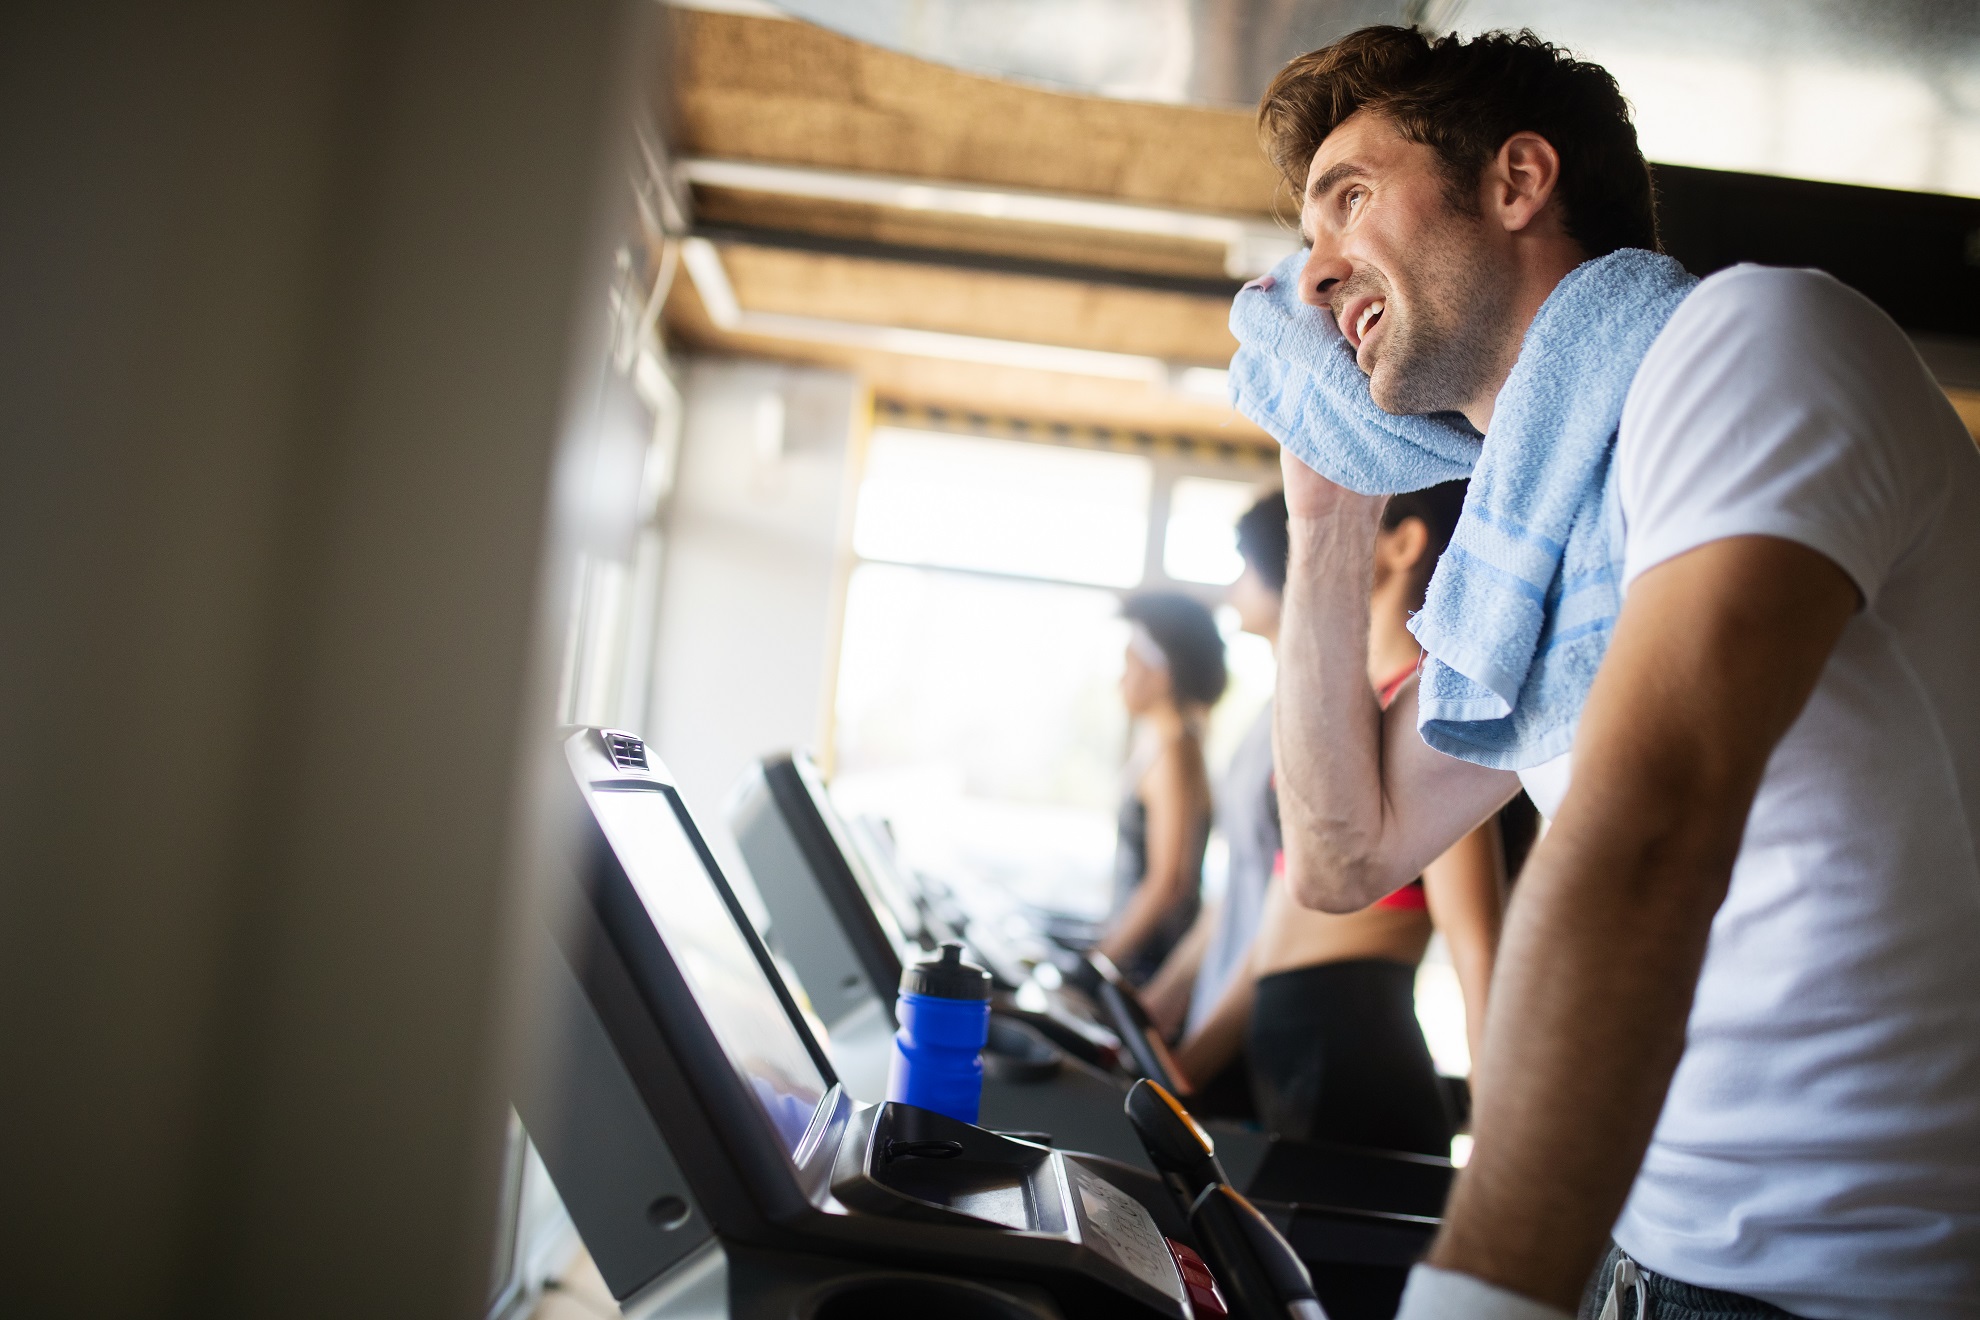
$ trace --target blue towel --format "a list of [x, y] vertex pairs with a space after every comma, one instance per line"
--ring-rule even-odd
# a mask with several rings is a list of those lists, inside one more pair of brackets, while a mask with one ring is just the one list
[[1391, 416], [1376, 407], [1350, 349], [1330, 315], [1297, 299], [1302, 252], [1239, 292], [1230, 324], [1241, 344], [1229, 373], [1234, 404], [1315, 471], [1362, 494], [1398, 493], [1469, 475], [1472, 482], [1451, 544], [1433, 574], [1424, 608], [1409, 624], [1427, 654], [1419, 687], [1419, 730], [1432, 748], [1485, 766], [1519, 770], [1565, 753], [1619, 611], [1622, 526], [1611, 459], [1626, 392], [1651, 344], [1697, 281], [1671, 258], [1626, 248], [1580, 265], [1558, 284], [1535, 317], [1496, 405], [1490, 432], [1481, 440], [1459, 417]]

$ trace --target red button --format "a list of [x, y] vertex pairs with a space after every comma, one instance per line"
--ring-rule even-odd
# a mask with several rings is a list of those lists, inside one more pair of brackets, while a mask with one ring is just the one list
[[1222, 1320], [1230, 1314], [1211, 1271], [1199, 1255], [1191, 1248], [1173, 1239], [1164, 1239], [1179, 1271], [1194, 1314], [1201, 1320]]

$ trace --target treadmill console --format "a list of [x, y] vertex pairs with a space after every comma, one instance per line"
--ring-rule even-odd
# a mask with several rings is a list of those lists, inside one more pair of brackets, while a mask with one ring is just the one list
[[586, 845], [566, 912], [549, 915], [560, 947], [714, 1233], [732, 1249], [881, 1265], [1045, 1290], [1065, 1314], [1198, 1316], [1175, 1252], [1143, 1202], [1104, 1175], [1107, 1166], [901, 1104], [857, 1105], [839, 1085], [828, 1056], [725, 880], [666, 770], [635, 737], [583, 728], [565, 738], [574, 819]]

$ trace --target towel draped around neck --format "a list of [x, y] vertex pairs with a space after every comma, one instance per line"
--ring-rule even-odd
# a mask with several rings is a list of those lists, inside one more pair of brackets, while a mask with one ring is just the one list
[[1482, 438], [1458, 415], [1396, 416], [1377, 408], [1351, 350], [1328, 311], [1301, 303], [1297, 284], [1306, 253], [1295, 254], [1237, 294], [1230, 323], [1241, 345], [1229, 369], [1233, 404], [1316, 472], [1361, 494], [1394, 494], [1464, 477], [1471, 481], [1460, 520], [1410, 627], [1427, 654], [1417, 694], [1419, 729], [1432, 748], [1495, 769], [1521, 769], [1568, 751], [1582, 705], [1607, 646], [1620, 605], [1622, 531], [1612, 458], [1625, 397], [1646, 352], [1697, 280], [1667, 256], [1626, 248], [1582, 264], [1562, 279], [1536, 314]]

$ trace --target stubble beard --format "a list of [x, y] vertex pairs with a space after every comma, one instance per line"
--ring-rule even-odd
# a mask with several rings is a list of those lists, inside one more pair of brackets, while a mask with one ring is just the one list
[[1397, 270], [1398, 281], [1414, 292], [1405, 315], [1392, 321], [1369, 374], [1371, 395], [1378, 408], [1395, 415], [1461, 411], [1474, 402], [1506, 366], [1508, 328], [1512, 322], [1510, 282], [1490, 277], [1459, 216], [1452, 215], [1428, 234], [1418, 257]]

